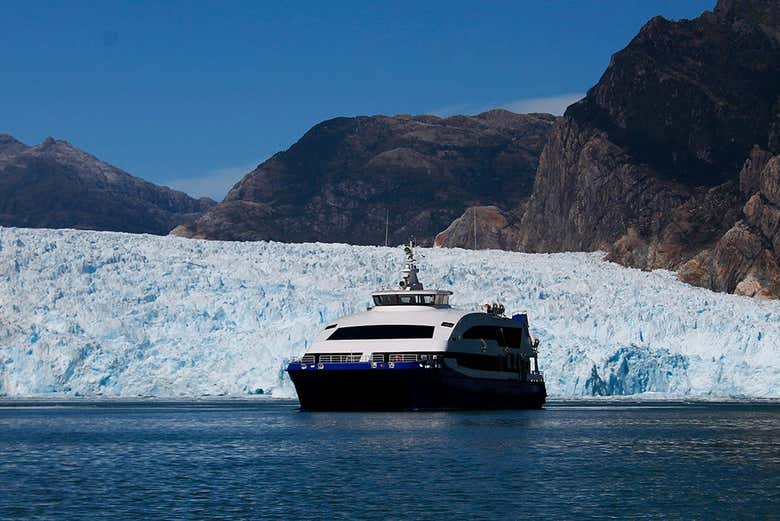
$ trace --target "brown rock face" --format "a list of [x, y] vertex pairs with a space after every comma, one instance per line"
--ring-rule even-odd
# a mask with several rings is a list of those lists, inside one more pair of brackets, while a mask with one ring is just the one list
[[742, 187], [757, 190], [749, 198], [743, 209], [743, 218], [724, 234], [712, 248], [706, 249], [680, 268], [679, 277], [689, 283], [717, 290], [764, 298], [780, 298], [780, 209], [780, 154], [770, 158], [762, 150], [754, 150], [742, 169], [739, 182]]
[[[700, 188], [692, 190], [687, 200], [667, 213], [659, 214], [653, 222], [641, 228], [642, 232], [630, 225], [626, 234], [608, 247], [608, 259], [628, 266], [650, 269], [662, 268], [667, 269], [675, 269], [683, 262], [689, 259], [721, 237], [740, 216], [740, 206], [744, 201], [736, 180], [732, 180], [712, 188]], [[626, 237], [635, 237], [635, 242], [626, 243]]]
[[276, 154], [242, 179], [219, 204], [190, 225], [180, 226], [173, 233], [184, 236], [212, 239], [346, 242], [356, 244], [384, 244], [386, 217], [389, 211], [389, 241], [396, 244], [414, 237], [422, 244], [430, 244], [434, 235], [446, 227], [468, 207], [483, 204], [516, 207], [530, 195], [539, 156], [556, 118], [546, 114], [520, 115], [497, 109], [474, 117], [394, 116], [338, 118], [316, 125], [287, 151]]
[[9, 136], [0, 136], [0, 226], [60, 228], [75, 228], [159, 234], [166, 234], [177, 225], [194, 219], [215, 203], [209, 199], [193, 199], [184, 193], [144, 181], [103, 162], [65, 142], [49, 138], [38, 146], [29, 147]]
[[533, 252], [597, 250], [606, 249], [632, 227], [643, 236], [657, 230], [659, 219], [687, 200], [691, 194], [691, 189], [677, 182], [661, 178], [651, 168], [635, 162], [625, 150], [611, 142], [604, 131], [581, 125], [574, 119], [567, 118], [556, 126], [542, 154], [533, 193], [524, 216], [521, 228], [523, 249]]
[[[533, 191], [520, 225], [521, 248], [527, 251], [606, 250], [611, 260], [635, 267], [675, 269], [688, 262], [686, 279], [718, 290], [733, 291], [744, 278], [738, 259], [755, 254], [770, 260], [772, 253], [754, 253], [755, 240], [748, 236], [760, 230], [762, 243], [771, 238], [774, 215], [767, 205], [777, 189], [763, 167], [780, 144], [780, 2], [765, 0], [721, 0], [713, 12], [705, 12], [698, 19], [673, 22], [658, 17], [648, 22], [626, 48], [616, 54], [598, 84], [557, 123], [542, 154]], [[735, 265], [732, 275], [718, 275], [725, 268], [696, 256], [714, 246], [723, 237], [721, 262]], [[745, 228], [733, 229], [748, 199], [758, 190], [761, 200], [745, 207]], [[766, 269], [751, 271], [759, 282], [773, 262], [765, 260]], [[759, 147], [742, 166], [754, 145]], [[759, 215], [751, 224], [747, 213]]]
[[581, 123], [587, 123], [606, 132], [613, 143], [626, 149], [636, 162], [646, 164], [659, 174], [691, 186], [713, 186], [736, 177], [750, 149], [756, 144], [766, 149], [775, 116], [773, 109], [780, 95], [780, 22], [780, 3], [774, 0], [732, 0], [719, 2], [714, 13], [706, 12], [694, 20], [669, 21], [659, 17], [650, 20], [626, 48], [616, 54], [598, 84], [591, 89], [585, 99], [569, 108], [565, 114]]
[[748, 195], [756, 192], [760, 190], [761, 174], [764, 168], [771, 158], [772, 154], [758, 147], [754, 147], [744, 164], [739, 176], [739, 187], [741, 192]]
[[520, 217], [519, 213], [505, 212], [495, 206], [469, 207], [461, 217], [452, 222], [448, 228], [436, 235], [434, 242], [434, 247], [453, 247], [471, 249], [492, 249], [513, 250], [517, 248], [520, 237], [518, 231], [518, 226]]

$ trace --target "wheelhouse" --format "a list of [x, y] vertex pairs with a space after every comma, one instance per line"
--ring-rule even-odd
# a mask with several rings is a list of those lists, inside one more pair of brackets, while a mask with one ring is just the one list
[[375, 306], [401, 306], [405, 305], [449, 307], [449, 297], [453, 292], [442, 290], [420, 290], [418, 291], [382, 291], [372, 293], [373, 302]]

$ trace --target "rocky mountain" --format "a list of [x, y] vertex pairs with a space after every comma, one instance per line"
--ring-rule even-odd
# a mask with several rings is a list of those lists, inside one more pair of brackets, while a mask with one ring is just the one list
[[766, 148], [777, 123], [775, 110], [780, 94], [780, 45], [776, 15], [780, 3], [754, 0], [721, 1], [713, 12], [705, 12], [698, 19], [673, 22], [659, 17], [648, 22], [626, 48], [616, 54], [599, 82], [583, 100], [570, 107], [553, 133], [540, 161], [535, 188], [523, 221], [523, 248], [532, 251], [607, 249], [616, 261], [647, 268], [674, 268], [720, 237], [733, 223], [744, 201], [735, 180], [744, 161], [754, 144]]
[[207, 239], [347, 242], [353, 244], [384, 244], [386, 220], [389, 214], [389, 242], [398, 244], [413, 236], [422, 244], [430, 244], [435, 234], [443, 229], [469, 206], [493, 204], [506, 208], [516, 207], [530, 195], [540, 153], [556, 119], [548, 114], [521, 115], [502, 110], [495, 110], [475, 116], [456, 116], [445, 118], [433, 116], [383, 116], [336, 118], [316, 125], [288, 150], [276, 154], [242, 179], [220, 203], [191, 224], [178, 227], [173, 234]]
[[780, 216], [777, 161], [770, 159], [780, 146], [780, 3], [775, 0], [721, 0], [714, 10], [692, 20], [669, 21], [659, 17], [650, 20], [626, 48], [614, 55], [605, 73], [583, 100], [569, 107], [555, 127], [540, 158], [533, 193], [513, 234], [497, 221], [503, 235], [516, 237], [511, 248], [534, 252], [605, 250], [611, 260], [634, 267], [680, 269], [683, 280], [719, 290], [761, 295], [779, 297], [777, 275]]
[[184, 193], [147, 182], [101, 161], [63, 141], [48, 138], [37, 146], [27, 146], [9, 135], [0, 135], [0, 226], [59, 228], [74, 228], [160, 234], [165, 234], [178, 225], [193, 220], [216, 203], [209, 198], [193, 199]]
[[682, 280], [697, 285], [748, 296], [767, 298], [780, 298], [780, 155], [772, 155], [756, 146], [740, 173], [740, 185], [742, 194], [749, 199], [742, 210], [742, 217], [712, 247], [705, 249], [681, 267], [679, 274]]
[[512, 250], [516, 249], [520, 239], [519, 226], [522, 215], [522, 210], [504, 210], [496, 206], [475, 206], [467, 209], [462, 216], [453, 221], [445, 230], [435, 236], [433, 247], [457, 247], [469, 249], [489, 249]]

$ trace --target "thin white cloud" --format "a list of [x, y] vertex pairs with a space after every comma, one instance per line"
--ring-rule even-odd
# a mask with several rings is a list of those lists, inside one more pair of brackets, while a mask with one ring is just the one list
[[221, 201], [230, 189], [245, 175], [253, 170], [257, 166], [254, 164], [244, 165], [215, 169], [208, 172], [201, 176], [178, 178], [167, 181], [166, 185], [177, 190], [183, 191], [194, 197], [210, 197], [217, 201]]
[[585, 93], [568, 93], [559, 95], [547, 97], [529, 98], [520, 99], [506, 104], [501, 107], [513, 112], [520, 113], [532, 113], [536, 112], [553, 114], [559, 116], [563, 114], [568, 106], [583, 98]]
[[491, 103], [471, 104], [467, 103], [455, 104], [438, 108], [429, 113], [441, 117], [446, 117], [456, 115], [474, 115], [498, 108], [502, 108], [517, 113], [550, 113], [559, 116], [563, 114], [568, 106], [584, 97], [586, 93], [566, 93], [553, 96], [529, 98], [524, 98], [504, 103]]
[[462, 104], [457, 104], [441, 107], [431, 111], [430, 114], [444, 118], [456, 115], [473, 115], [495, 108], [495, 106], [485, 105], [476, 106], [477, 105]]

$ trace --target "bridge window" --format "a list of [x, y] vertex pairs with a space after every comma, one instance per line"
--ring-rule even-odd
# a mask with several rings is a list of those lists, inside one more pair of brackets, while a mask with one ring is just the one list
[[361, 326], [343, 327], [335, 330], [328, 338], [328, 340], [364, 340], [387, 339], [401, 339], [432, 338], [434, 333], [434, 326], [408, 325], [371, 325], [369, 326]]
[[425, 294], [388, 294], [386, 295], [374, 295], [373, 298], [375, 306], [404, 305], [448, 305], [449, 295]]

